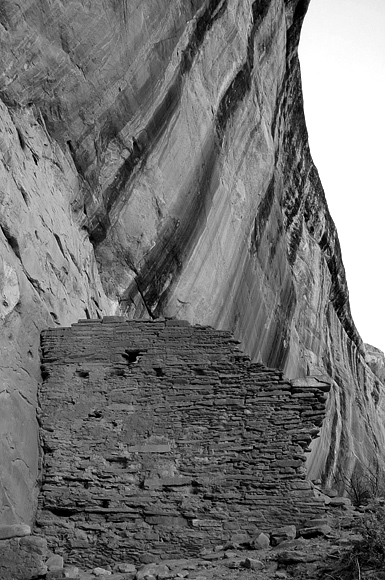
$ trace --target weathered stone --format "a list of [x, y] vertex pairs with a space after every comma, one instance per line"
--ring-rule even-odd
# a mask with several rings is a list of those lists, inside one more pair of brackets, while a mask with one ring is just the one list
[[110, 570], [106, 570], [106, 569], [99, 567], [97, 567], [92, 570], [92, 574], [93, 574], [96, 576], [109, 576], [112, 574]]
[[215, 561], [223, 559], [225, 556], [225, 552], [220, 551], [218, 552], [213, 552], [205, 554], [202, 554], [202, 556], [203, 560], [208, 561]]
[[304, 563], [308, 563], [315, 562], [323, 557], [319, 555], [301, 551], [294, 550], [292, 551], [283, 551], [278, 553], [277, 558], [278, 562], [286, 565]]
[[260, 570], [264, 568], [264, 564], [259, 560], [248, 557], [243, 561], [243, 566], [248, 569], [256, 570]]
[[29, 525], [23, 524], [16, 524], [12, 525], [0, 525], [0, 540], [11, 539], [9, 538], [27, 536], [31, 534], [31, 529]]
[[3, 580], [25, 580], [36, 576], [43, 575], [48, 571], [45, 562], [47, 555], [47, 543], [46, 539], [35, 536], [26, 536], [24, 537], [15, 537], [11, 539], [0, 541], [0, 578]]
[[272, 545], [277, 545], [286, 540], [291, 540], [296, 538], [297, 531], [296, 530], [296, 526], [292, 525], [282, 527], [270, 530], [270, 536]]
[[270, 545], [270, 540], [269, 536], [262, 532], [257, 537], [253, 539], [253, 547], [256, 549], [265, 549], [269, 547]]
[[132, 572], [136, 573], [137, 570], [135, 565], [131, 563], [127, 563], [121, 562], [114, 567], [114, 571], [122, 573], [132, 573]]
[[325, 536], [329, 535], [332, 531], [332, 529], [329, 525], [323, 524], [325, 525], [319, 525], [300, 529], [298, 533], [301, 536], [305, 538], [311, 538], [319, 536]]
[[46, 562], [46, 564], [48, 571], [57, 570], [63, 569], [64, 565], [64, 561], [62, 556], [58, 555], [52, 555]]
[[164, 564], [160, 564], [152, 563], [153, 564], [148, 564], [141, 568], [137, 571], [136, 580], [144, 580], [146, 579], [151, 580], [152, 577], [157, 578], [169, 578], [169, 570], [168, 566]]
[[[47, 376], [40, 391], [42, 439], [45, 450], [45, 469], [39, 502], [38, 521], [52, 543], [52, 549], [59, 546], [68, 561], [87, 563], [89, 567], [100, 564], [99, 553], [113, 562], [128, 560], [149, 563], [172, 556], [193, 556], [203, 546], [202, 557], [207, 561], [220, 560], [229, 547], [254, 547], [256, 534], [263, 546], [268, 545], [269, 539], [259, 531], [267, 525], [278, 527], [288, 519], [299, 524], [323, 512], [322, 501], [317, 502], [311, 487], [302, 485], [305, 451], [296, 443], [298, 432], [311, 440], [314, 427], [306, 413], [315, 404], [319, 413], [326, 406], [313, 400], [304, 407], [301, 399], [295, 398], [291, 382], [283, 378], [282, 373], [252, 362], [239, 351], [229, 333], [199, 326], [183, 326], [184, 334], [178, 337], [177, 348], [164, 321], [115, 323], [109, 320], [107, 335], [101, 331], [108, 326], [92, 322], [73, 325], [70, 334], [59, 328], [42, 334], [43, 363]], [[277, 542], [287, 538], [287, 529], [277, 533]], [[260, 393], [265, 394], [266, 406], [260, 403]], [[288, 415], [295, 427], [287, 429]], [[78, 360], [80, 351], [86, 358], [86, 363]], [[283, 387], [278, 394], [274, 386], [278, 382]], [[217, 467], [226, 462], [226, 472]], [[214, 353], [221, 356], [212, 361], [210, 357]], [[237, 466], [241, 457], [243, 470]], [[251, 411], [245, 416], [245, 405]]]
[[331, 498], [333, 498], [338, 497], [338, 493], [337, 490], [329, 488], [323, 488], [321, 492]]
[[305, 523], [305, 527], [311, 527], [318, 526], [329, 525], [329, 518], [327, 517], [323, 518], [314, 518], [306, 521]]
[[349, 498], [345, 497], [333, 497], [330, 499], [329, 506], [332, 507], [341, 507], [346, 508], [351, 507], [351, 501]]
[[230, 569], [238, 569], [241, 565], [243, 561], [242, 558], [233, 556], [227, 559], [222, 563], [222, 565]]

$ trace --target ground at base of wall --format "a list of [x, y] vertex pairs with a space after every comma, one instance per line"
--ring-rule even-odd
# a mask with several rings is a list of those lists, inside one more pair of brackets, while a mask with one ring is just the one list
[[286, 526], [270, 536], [271, 542], [280, 544], [256, 549], [241, 538], [212, 550], [203, 550], [199, 558], [179, 560], [172, 560], [136, 565], [126, 563], [116, 564], [112, 570], [108, 567], [85, 570], [69, 565], [57, 570], [52, 570], [40, 578], [47, 580], [62, 580], [69, 578], [80, 580], [164, 580], [168, 579], [205, 580], [271, 580], [275, 579], [316, 580], [353, 580], [357, 578], [364, 580], [383, 580], [385, 576], [382, 572], [364, 569], [346, 573], [342, 571], [340, 564], [351, 552], [352, 546], [362, 541], [362, 537], [358, 532], [362, 522], [368, 515], [368, 511], [355, 509], [347, 505], [336, 508], [330, 508], [326, 517], [311, 527], [296, 531], [296, 537], [292, 537], [293, 526]]

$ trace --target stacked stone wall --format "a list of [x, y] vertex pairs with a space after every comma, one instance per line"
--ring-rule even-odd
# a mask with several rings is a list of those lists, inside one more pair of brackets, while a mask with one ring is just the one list
[[72, 327], [46, 330], [42, 333], [43, 375], [45, 379], [40, 391], [40, 419], [44, 464], [36, 530], [47, 538], [50, 547], [71, 563], [101, 565], [115, 561], [195, 556], [203, 547], [219, 545], [239, 533], [251, 535], [285, 524], [299, 524], [323, 511], [323, 503], [315, 498], [304, 467], [308, 445], [323, 420], [328, 383], [318, 380], [287, 381], [279, 371], [252, 362], [238, 348], [230, 333], [175, 320], [131, 321], [110, 317], [99, 321], [81, 321]]

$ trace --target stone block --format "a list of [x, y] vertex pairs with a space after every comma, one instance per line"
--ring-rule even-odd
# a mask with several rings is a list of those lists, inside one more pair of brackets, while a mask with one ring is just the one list
[[303, 528], [299, 530], [298, 534], [302, 537], [307, 538], [313, 538], [319, 536], [326, 536], [332, 533], [332, 529], [329, 525], [325, 524], [323, 525], [318, 525], [310, 527]]
[[16, 537], [22, 537], [27, 536], [31, 534], [31, 529], [29, 525], [23, 524], [15, 524], [13, 525], [0, 525], [0, 540], [10, 539]]
[[270, 536], [272, 545], [277, 545], [284, 541], [289, 540], [295, 539], [297, 533], [296, 526], [293, 525], [283, 526], [284, 527], [274, 529], [270, 531]]
[[260, 560], [248, 557], [243, 561], [243, 563], [242, 564], [244, 568], [254, 570], [262, 570], [264, 567], [264, 565]]
[[262, 532], [257, 537], [253, 539], [252, 544], [255, 549], [267, 549], [270, 545], [270, 539], [268, 535]]
[[282, 564], [289, 565], [294, 564], [305, 563], [309, 563], [314, 562], [323, 558], [318, 554], [312, 554], [308, 552], [293, 550], [292, 551], [288, 550], [283, 551], [278, 553], [277, 557], [277, 561]]
[[46, 580], [63, 580], [68, 577], [65, 574], [65, 573], [64, 569], [54, 569], [52, 570], [48, 570], [46, 576]]
[[114, 570], [115, 572], [126, 573], [130, 573], [135, 572], [135, 575], [137, 570], [135, 565], [131, 563], [128, 563], [122, 562], [115, 565]]
[[331, 497], [330, 499], [329, 506], [332, 507], [338, 507], [347, 508], [352, 506], [351, 501], [349, 498], [345, 497]]
[[338, 496], [338, 491], [334, 489], [330, 488], [323, 488], [321, 492], [331, 498], [339, 497]]
[[46, 564], [48, 571], [58, 570], [62, 570], [64, 566], [64, 561], [62, 556], [58, 555], [54, 555], [49, 558], [48, 559], [45, 564]]

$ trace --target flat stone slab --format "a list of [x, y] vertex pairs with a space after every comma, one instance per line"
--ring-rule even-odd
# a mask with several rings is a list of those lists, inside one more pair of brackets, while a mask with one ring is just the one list
[[15, 524], [13, 525], [0, 525], [0, 540], [10, 539], [16, 537], [22, 537], [27, 536], [31, 534], [31, 529], [29, 525], [25, 524]]

